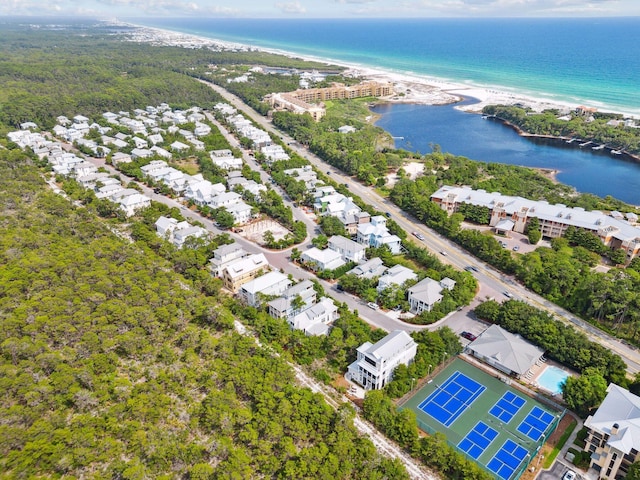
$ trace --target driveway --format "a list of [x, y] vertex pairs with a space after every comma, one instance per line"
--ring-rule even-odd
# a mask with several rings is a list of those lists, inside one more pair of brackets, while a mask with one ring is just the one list
[[571, 469], [577, 473], [576, 480], [583, 480], [584, 477], [575, 468], [571, 468], [560, 461], [556, 460], [550, 470], [541, 471], [536, 478], [536, 480], [557, 480], [561, 479], [564, 474]]

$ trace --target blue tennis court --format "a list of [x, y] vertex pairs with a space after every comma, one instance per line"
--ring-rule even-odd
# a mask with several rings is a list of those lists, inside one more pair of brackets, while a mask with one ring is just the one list
[[505, 423], [509, 423], [512, 419], [526, 402], [526, 400], [516, 395], [510, 391], [506, 391], [503, 395], [490, 410], [489, 413]]
[[474, 427], [458, 444], [458, 448], [476, 460], [485, 450], [498, 435], [498, 432], [480, 421]]
[[518, 431], [535, 441], [539, 441], [548, 427], [554, 420], [555, 416], [537, 406], [536, 405], [517, 428]]
[[436, 386], [436, 389], [424, 400], [418, 406], [419, 409], [439, 422], [448, 427], [461, 415], [486, 388], [485, 386], [468, 377], [459, 371], [455, 371], [441, 386]]
[[519, 445], [510, 439], [508, 439], [501, 448], [489, 462], [486, 467], [504, 480], [508, 480], [518, 468], [529, 453], [525, 448]]

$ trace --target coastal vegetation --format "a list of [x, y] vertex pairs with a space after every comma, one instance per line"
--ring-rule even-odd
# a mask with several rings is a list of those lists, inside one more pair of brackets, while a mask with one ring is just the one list
[[[503, 248], [493, 235], [488, 235], [472, 228], [461, 228], [461, 221], [466, 220], [475, 221], [482, 212], [470, 209], [449, 216], [429, 199], [440, 183], [448, 183], [456, 173], [449, 170], [456, 167], [450, 167], [445, 175], [450, 179], [441, 182], [438, 175], [421, 177], [414, 180], [404, 179], [398, 182], [391, 191], [389, 199], [430, 227], [450, 237], [476, 256], [508, 273], [515, 274], [528, 288], [580, 316], [593, 322], [606, 331], [635, 343], [640, 341], [638, 334], [640, 323], [640, 296], [636, 293], [640, 285], [639, 262], [634, 261], [626, 268], [610, 268], [605, 272], [593, 270], [603, 256], [610, 257], [615, 263], [619, 263], [619, 253], [606, 247], [594, 236], [576, 229], [568, 229], [564, 238], [554, 239], [550, 247], [540, 247], [529, 253], [517, 255]], [[482, 176], [480, 170], [474, 170], [477, 185], [482, 185]], [[513, 190], [505, 183], [502, 193], [513, 194]], [[463, 177], [457, 176], [459, 183], [464, 183]], [[603, 199], [601, 203], [607, 203], [610, 199]], [[585, 204], [576, 198], [578, 204]]]
[[[368, 183], [377, 183], [393, 202], [432, 228], [448, 236], [481, 259], [511, 274], [515, 274], [527, 287], [588, 320], [609, 332], [632, 342], [639, 342], [640, 297], [633, 293], [638, 288], [637, 262], [633, 262], [628, 268], [614, 268], [604, 272], [593, 270], [602, 257], [608, 257], [614, 265], [624, 263], [621, 252], [604, 247], [596, 238], [575, 229], [569, 229], [565, 240], [557, 239], [552, 242], [552, 248], [542, 247], [533, 252], [522, 255], [514, 255], [503, 247], [494, 237], [471, 228], [461, 228], [463, 221], [481, 224], [487, 224], [487, 209], [468, 206], [450, 217], [429, 199], [441, 185], [469, 185], [473, 188], [513, 195], [592, 210], [617, 211], [635, 211], [634, 207], [611, 197], [601, 198], [591, 194], [580, 194], [567, 186], [553, 182], [534, 170], [515, 166], [479, 162], [445, 153], [435, 146], [433, 152], [418, 159], [431, 174], [412, 180], [398, 172], [398, 180], [392, 188], [385, 187], [385, 179], [380, 176], [391, 168], [383, 159], [389, 157], [399, 164], [416, 159], [416, 155], [401, 151], [382, 149], [376, 157], [383, 160], [373, 166], [371, 157], [351, 139], [340, 140], [350, 136], [336, 133], [328, 125], [353, 124], [362, 117], [362, 112], [352, 108], [350, 116], [344, 116], [344, 108], [332, 118], [333, 105], [328, 105], [327, 120], [316, 123], [309, 118], [284, 112], [274, 112], [274, 124], [284, 129], [302, 143], [308, 142], [309, 147], [325, 160], [348, 173], [368, 178]], [[531, 227], [527, 233], [533, 244], [540, 240], [539, 231]], [[329, 155], [323, 146], [340, 141], [341, 147]], [[368, 292], [366, 286], [350, 282], [347, 288]], [[369, 151], [373, 156], [371, 144], [374, 140], [368, 138]], [[348, 159], [356, 159], [359, 163], [349, 163]], [[418, 317], [417, 321], [430, 322]]]
[[[20, 122], [31, 121], [46, 129], [53, 127], [56, 116], [63, 115], [71, 118], [81, 112], [88, 117], [97, 117], [106, 111], [132, 111], [136, 108], [168, 102], [175, 108], [188, 108], [195, 105], [208, 109], [221, 100], [208, 86], [194, 80], [194, 76], [208, 79], [207, 71], [227, 65], [259, 65], [292, 68], [326, 68], [325, 64], [259, 52], [216, 51], [208, 49], [188, 49], [171, 46], [156, 46], [128, 41], [126, 27], [99, 26], [72, 22], [63, 29], [52, 26], [32, 26], [5, 22], [0, 34], [0, 123], [16, 128]], [[271, 77], [281, 83], [283, 77], [264, 75], [265, 82]], [[341, 67], [335, 67], [337, 73]]]
[[364, 401], [363, 410], [365, 417], [392, 438], [411, 452], [424, 463], [440, 472], [448, 479], [488, 480], [494, 478], [493, 475], [465, 456], [461, 455], [456, 449], [449, 444], [445, 435], [441, 433], [436, 433], [432, 435], [420, 435], [416, 423], [415, 413], [410, 409], [399, 410], [393, 402], [380, 391], [370, 391]]
[[112, 233], [90, 208], [79, 208], [50, 191], [27, 155], [18, 150], [1, 149], [0, 154], [0, 218], [5, 234], [1, 236], [0, 299], [3, 326], [0, 341], [0, 366], [2, 373], [0, 468], [6, 477], [64, 476], [129, 479], [150, 477], [231, 478], [269, 477], [278, 478], [406, 478], [400, 463], [379, 457], [370, 441], [359, 436], [352, 425], [350, 408], [333, 411], [320, 396], [295, 386], [293, 371], [284, 360], [254, 343], [253, 339], [232, 333], [233, 315], [214, 288], [204, 295], [194, 280], [177, 272], [176, 267], [139, 240], [132, 244]]
[[[415, 415], [410, 409], [398, 410], [393, 400], [410, 392], [415, 378], [421, 378], [428, 374], [432, 367], [441, 364], [445, 353], [453, 357], [463, 350], [456, 334], [446, 327], [433, 332], [426, 330], [411, 334], [418, 345], [417, 355], [413, 363], [408, 366], [401, 365], [395, 370], [393, 379], [383, 390], [367, 392], [363, 406], [363, 415], [388, 436], [400, 444], [416, 458], [448, 478], [484, 480], [493, 477], [477, 464], [464, 456], [448, 443], [443, 434], [420, 436]], [[327, 337], [305, 336], [302, 332], [292, 330], [281, 320], [274, 319], [264, 311], [233, 302], [231, 308], [235, 315], [259, 332], [261, 341], [269, 344], [285, 356], [290, 356], [298, 363], [309, 366], [318, 379], [329, 382], [334, 376], [342, 374], [356, 358], [355, 349], [364, 342], [376, 342], [384, 336], [384, 332], [372, 328], [361, 320], [344, 305], [340, 306], [340, 318], [334, 322], [334, 326]]]
[[567, 114], [554, 109], [544, 111], [540, 113], [534, 112], [530, 109], [516, 106], [500, 105], [490, 105], [483, 108], [484, 114], [493, 116], [515, 127], [526, 134], [555, 137], [562, 140], [569, 139], [579, 139], [583, 141], [590, 141], [636, 156], [640, 155], [640, 128], [625, 124], [623, 115], [618, 114], [599, 112], [588, 113], [575, 111]]
[[[316, 124], [309, 116], [274, 111], [273, 122], [331, 164], [369, 184], [375, 184], [396, 204], [429, 226], [453, 239], [476, 256], [508, 273], [516, 274], [529, 288], [612, 333], [633, 342], [639, 342], [638, 331], [640, 312], [640, 300], [632, 293], [637, 286], [636, 261], [626, 269], [612, 269], [604, 273], [593, 270], [601, 256], [608, 257], [615, 264], [621, 263], [619, 252], [606, 248], [596, 239], [571, 229], [567, 233], [567, 242], [553, 241], [553, 248], [544, 247], [524, 255], [514, 255], [503, 248], [497, 240], [474, 229], [461, 228], [462, 220], [485, 225], [488, 211], [470, 206], [449, 217], [430, 200], [430, 195], [443, 185], [469, 185], [473, 188], [513, 195], [593, 210], [613, 211], [635, 211], [634, 207], [611, 197], [601, 198], [591, 194], [580, 194], [567, 186], [553, 182], [534, 170], [516, 166], [479, 162], [442, 152], [436, 145], [432, 153], [422, 156], [403, 151], [385, 149], [385, 134], [366, 122], [366, 101], [327, 102], [327, 116]], [[392, 188], [386, 187], [386, 174], [406, 162], [417, 160], [424, 164], [424, 169], [433, 173], [411, 180], [402, 174], [402, 169], [398, 170], [398, 180]], [[348, 123], [359, 129], [357, 136], [337, 133], [337, 127]], [[537, 243], [540, 234], [532, 228], [528, 232], [531, 242]], [[433, 321], [417, 318], [423, 322]]]
[[[366, 185], [373, 185], [391, 169], [400, 167], [404, 156], [389, 148], [394, 144], [389, 134], [380, 128], [362, 120], [368, 113], [368, 103], [372, 99], [357, 99], [325, 102], [328, 114], [319, 122], [314, 122], [310, 117], [298, 115], [288, 112], [273, 112], [273, 124], [287, 132], [298, 142], [309, 147], [309, 150], [316, 154], [332, 165], [351, 175], [355, 176]], [[357, 133], [343, 134], [338, 131], [339, 126], [349, 124], [357, 129]]]
[[[155, 203], [142, 214], [128, 220], [69, 180], [62, 188], [80, 207], [47, 190], [35, 158], [3, 140], [0, 158], [0, 219], [7, 233], [0, 238], [0, 303], [1, 307], [0, 362], [3, 389], [0, 416], [8, 420], [0, 427], [0, 471], [14, 477], [67, 476], [102, 478], [186, 477], [191, 478], [408, 478], [399, 461], [381, 458], [370, 441], [359, 436], [353, 426], [353, 410], [345, 405], [335, 412], [319, 395], [297, 387], [289, 360], [305, 366], [319, 379], [329, 383], [355, 359], [355, 348], [365, 341], [377, 342], [384, 333], [367, 325], [342, 304], [339, 318], [328, 337], [307, 337], [260, 309], [244, 306], [222, 293], [220, 284], [204, 268], [214, 248], [230, 241], [225, 234], [181, 252], [154, 234], [152, 223], [161, 214], [182, 220], [179, 211]], [[524, 195], [523, 189], [533, 194], [613, 206], [616, 200], [579, 196], [524, 169], [483, 164], [437, 152], [423, 157], [388, 148], [386, 133], [358, 119], [365, 111], [365, 102], [334, 102], [319, 127], [286, 113], [273, 121], [288, 127], [316, 151], [368, 184], [376, 184], [397, 203], [430, 226], [455, 239], [482, 258], [496, 263], [559, 303], [589, 312], [608, 328], [635, 340], [637, 326], [639, 262], [603, 275], [592, 272], [595, 245], [576, 233], [535, 256], [515, 258], [488, 236], [459, 229], [462, 219], [480, 221], [487, 213], [474, 208], [449, 218], [428, 199], [438, 185], [468, 179]], [[231, 53], [196, 51], [116, 42], [105, 34], [92, 39], [46, 31], [32, 35], [10, 30], [1, 34], [0, 51], [9, 53], [0, 62], [0, 86], [0, 134], [26, 119], [50, 126], [57, 115], [93, 114], [157, 103], [210, 106], [219, 100], [210, 89], [179, 72], [209, 66]], [[412, 334], [419, 346], [415, 363], [399, 369], [384, 391], [370, 393], [363, 404], [365, 416], [414, 455], [449, 478], [489, 479], [489, 474], [448, 445], [443, 435], [420, 437], [410, 410], [396, 410], [393, 399], [410, 392], [414, 378], [421, 378], [447, 354], [456, 355], [462, 348], [456, 335], [448, 329]], [[570, 329], [517, 301], [501, 307], [489, 302], [483, 306], [486, 317], [537, 341], [548, 340], [556, 358], [571, 362], [598, 386], [601, 378], [624, 384], [624, 366], [618, 357], [587, 342]], [[433, 278], [452, 277], [460, 286], [455, 302], [443, 302], [441, 314], [471, 299], [477, 283], [469, 273], [452, 271], [423, 249], [410, 245], [404, 261], [417, 266]], [[402, 177], [395, 188], [385, 190], [384, 175], [410, 158], [419, 160], [436, 173], [412, 181]], [[300, 164], [295, 159], [270, 166], [273, 178], [307, 202], [300, 185], [281, 172]], [[233, 332], [234, 318], [245, 323], [267, 348]], [[58, 88], [56, 76], [46, 75], [53, 65], [62, 72], [65, 60], [70, 64], [69, 84]], [[364, 141], [337, 133], [337, 127], [347, 122], [360, 128]], [[215, 180], [220, 174], [202, 154], [196, 160], [206, 177]], [[276, 198], [266, 197], [255, 205], [285, 216]], [[383, 248], [368, 253], [382, 257], [387, 265], [404, 262]], [[217, 136], [207, 145], [228, 148]], [[325, 234], [339, 227], [325, 221]], [[39, 40], [49, 47], [36, 55]], [[526, 318], [531, 325], [519, 325], [514, 319]], [[588, 386], [577, 385], [575, 399]], [[390, 219], [392, 232], [404, 235]], [[166, 84], [155, 83], [161, 71]], [[589, 286], [598, 281], [595, 297]]]
[[[139, 214], [126, 219], [108, 202], [97, 198], [74, 181], [59, 178], [65, 198], [50, 191], [41, 178], [47, 167], [33, 155], [2, 139], [0, 143], [0, 219], [6, 231], [1, 240], [0, 295], [3, 328], [0, 343], [3, 392], [0, 415], [7, 420], [0, 428], [0, 470], [9, 477], [63, 476], [130, 479], [150, 477], [221, 478], [408, 478], [400, 462], [380, 457], [372, 443], [355, 432], [352, 408], [331, 409], [318, 394], [296, 387], [289, 359], [308, 366], [317, 378], [328, 382], [355, 358], [355, 348], [363, 342], [379, 340], [384, 332], [372, 329], [344, 306], [329, 338], [306, 337], [260, 310], [244, 307], [221, 292], [221, 283], [205, 269], [213, 248], [231, 241], [225, 234], [180, 250], [156, 235], [152, 225], [160, 214], [183, 220], [179, 210], [155, 202]], [[156, 102], [188, 106], [200, 103], [201, 84], [190, 79], [171, 82], [163, 99], [142, 97], [140, 102], [118, 103], [118, 91], [129, 88], [130, 76], [124, 75], [112, 85], [107, 72], [104, 84], [87, 96], [104, 96], [104, 103], [83, 104], [82, 85], [93, 84], [94, 65], [145, 61], [151, 76], [169, 49], [122, 44], [103, 37], [105, 46], [92, 52], [84, 30], [77, 36], [45, 31], [22, 37], [20, 32], [5, 33], [18, 51], [23, 40], [27, 49], [54, 41], [58, 48], [30, 59], [32, 72], [43, 78], [51, 65], [66, 58], [68, 48], [85, 51], [86, 71], [77, 70], [64, 107], [53, 96], [37, 118], [13, 95], [14, 104], [1, 103], [0, 132], [10, 131], [18, 121], [37, 120], [46, 128], [58, 115], [99, 114], [106, 110], [131, 109]], [[462, 348], [454, 332], [420, 333], [418, 362], [400, 370], [386, 392], [392, 398], [410, 391], [412, 378], [424, 375], [426, 365], [436, 365], [445, 351], [453, 355]], [[456, 478], [485, 478], [487, 474], [440, 439], [420, 440], [422, 460]], [[2, 93], [47, 96], [47, 86], [55, 90], [55, 78], [49, 78], [43, 87], [27, 80], [13, 84], [4, 77]], [[258, 347], [252, 338], [233, 333], [234, 318], [242, 319], [270, 348]], [[202, 172], [212, 180], [220, 173], [203, 157], [197, 157]], [[415, 424], [400, 438], [405, 446], [414, 446], [418, 433]], [[139, 164], [132, 163], [127, 172], [140, 180]], [[227, 147], [217, 136], [210, 145]], [[4, 63], [20, 64], [17, 55]], [[435, 447], [441, 453], [435, 458], [430, 452]]]

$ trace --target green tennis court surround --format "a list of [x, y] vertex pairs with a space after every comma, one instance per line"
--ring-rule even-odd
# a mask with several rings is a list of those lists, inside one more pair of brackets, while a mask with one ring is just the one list
[[544, 441], [555, 429], [563, 413], [552, 409], [510, 386], [511, 379], [503, 377], [496, 378], [457, 357], [428, 383], [403, 404], [400, 408], [409, 408], [415, 412], [419, 428], [430, 434], [440, 432], [445, 434], [449, 443], [502, 480], [514, 480], [519, 478]]

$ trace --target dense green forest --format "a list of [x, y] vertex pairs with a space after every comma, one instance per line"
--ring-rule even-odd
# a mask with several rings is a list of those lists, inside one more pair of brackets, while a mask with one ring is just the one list
[[[12, 127], [26, 121], [32, 121], [44, 128], [51, 128], [57, 116], [64, 115], [71, 117], [80, 113], [89, 117], [96, 117], [107, 111], [126, 111], [166, 102], [177, 108], [186, 108], [196, 105], [208, 109], [221, 100], [210, 88], [189, 76], [205, 71], [213, 64], [225, 65], [255, 63], [262, 65], [317, 68], [324, 65], [281, 56], [255, 52], [218, 52], [207, 49], [189, 49], [165, 46], [161, 47], [127, 41], [122, 27], [97, 26], [79, 22], [70, 25], [64, 30], [42, 26], [35, 27], [7, 22], [0, 31], [0, 122]], [[122, 33], [116, 37], [115, 31]]]
[[528, 109], [515, 106], [497, 105], [492, 105], [484, 108], [483, 113], [493, 115], [525, 132], [530, 134], [591, 140], [601, 144], [605, 144], [611, 148], [625, 151], [634, 155], [640, 155], [640, 129], [621, 125], [614, 126], [606, 123], [612, 120], [622, 120], [623, 116], [618, 114], [603, 113], [595, 112], [592, 121], [588, 116], [574, 112], [569, 115], [570, 119], [559, 119], [565, 116], [556, 110], [547, 110], [541, 113], [535, 113]]
[[370, 441], [357, 437], [348, 407], [336, 413], [317, 395], [294, 386], [292, 370], [284, 361], [231, 331], [233, 316], [216, 295], [203, 296], [190, 279], [174, 272], [173, 266], [141, 242], [130, 244], [111, 233], [88, 208], [78, 207], [47, 189], [38, 171], [21, 151], [0, 150], [0, 219], [4, 233], [0, 238], [0, 302], [1, 322], [0, 351], [2, 395], [0, 402], [0, 468], [3, 478], [31, 478], [37, 476], [88, 476], [95, 478], [189, 477], [194, 478], [406, 478], [399, 463], [379, 457]]
[[[283, 359], [232, 331], [234, 316], [219, 296], [220, 287], [203, 268], [208, 246], [182, 252], [167, 247], [149, 228], [158, 214], [175, 214], [156, 205], [129, 224], [134, 243], [113, 234], [109, 228], [127, 227], [112, 211], [69, 181], [64, 184], [65, 190], [88, 205], [79, 208], [47, 188], [31, 157], [3, 140], [0, 150], [0, 219], [4, 233], [0, 238], [0, 382], [3, 394], [0, 404], [0, 478], [73, 477], [138, 479], [143, 478], [407, 478], [401, 463], [380, 457], [372, 443], [355, 432], [349, 407], [334, 412], [318, 394], [296, 387], [292, 370]], [[28, 119], [49, 127], [57, 115], [96, 115], [107, 110], [131, 109], [166, 101], [175, 106], [210, 105], [218, 99], [203, 85], [166, 67], [187, 66], [196, 56], [209, 63], [212, 53], [122, 43], [102, 32], [92, 36], [78, 26], [79, 31], [63, 32], [2, 29], [0, 47], [0, 117], [3, 132]]]
[[[390, 135], [382, 129], [362, 120], [368, 113], [367, 105], [371, 98], [325, 102], [328, 114], [319, 122], [315, 122], [307, 115], [298, 115], [287, 112], [273, 112], [273, 124], [288, 133], [300, 143], [308, 146], [310, 150], [332, 165], [370, 185], [374, 185], [392, 168], [399, 168], [405, 160], [413, 155], [407, 152], [399, 152], [390, 148], [393, 144]], [[357, 132], [345, 135], [338, 132], [338, 127], [349, 124], [357, 128]]]
[[[47, 189], [42, 178], [41, 162], [2, 139], [0, 150], [0, 218], [6, 233], [1, 239], [0, 295], [2, 334], [0, 338], [1, 381], [5, 394], [0, 404], [0, 462], [1, 478], [80, 476], [96, 478], [407, 478], [401, 463], [380, 457], [369, 440], [359, 437], [350, 422], [354, 412], [346, 405], [336, 412], [327, 406], [322, 397], [296, 386], [286, 358], [307, 366], [318, 379], [327, 382], [344, 371], [361, 342], [379, 340], [385, 333], [372, 329], [344, 306], [329, 338], [305, 337], [262, 311], [243, 307], [220, 293], [221, 283], [209, 275], [205, 266], [213, 248], [230, 240], [225, 235], [180, 251], [155, 235], [153, 224], [160, 214], [182, 219], [178, 210], [155, 202], [135, 217], [126, 219], [106, 200], [99, 200], [74, 181], [61, 179], [64, 193], [78, 206]], [[141, 77], [105, 75], [103, 85], [93, 83], [94, 74], [101, 69], [114, 72], [142, 61], [149, 66], [149, 85], [173, 49], [119, 43], [100, 35], [94, 52], [83, 29], [78, 37], [57, 32], [4, 32], [5, 38], [29, 60], [28, 67], [20, 63], [18, 54], [5, 62], [15, 80], [2, 79], [3, 93], [17, 102], [0, 101], [4, 132], [21, 120], [34, 120], [47, 127], [60, 114], [98, 115], [106, 110], [131, 109], [159, 102], [186, 106], [219, 100], [192, 78], [169, 75], [159, 94], [139, 97], [121, 103], [115, 92], [137, 92]], [[387, 389], [391, 398], [409, 391], [412, 377], [423, 376], [428, 365], [437, 364], [444, 350], [453, 355], [461, 349], [457, 336], [448, 330], [437, 333], [424, 332], [417, 340], [421, 344], [417, 361], [408, 368], [401, 368]], [[415, 455], [454, 478], [483, 478], [483, 471], [441, 441], [425, 442]], [[234, 317], [243, 319], [271, 348], [265, 349], [232, 331]], [[70, 84], [61, 87], [46, 73], [57, 65], [62, 70], [65, 57], [70, 63]], [[220, 174], [203, 155], [196, 159], [205, 176], [215, 179]], [[70, 52], [84, 56], [85, 68], [75, 68]], [[218, 148], [226, 146], [215, 133], [206, 143]], [[33, 102], [45, 101], [46, 107], [34, 118]], [[441, 456], [432, 457], [431, 448], [444, 448]], [[66, 99], [46, 92], [64, 90]], [[21, 94], [30, 100], [25, 105], [17, 100]], [[140, 165], [130, 164], [134, 177]], [[58, 46], [46, 53], [52, 41]], [[90, 103], [100, 96], [103, 103]], [[417, 435], [415, 423], [409, 429]]]
[[[128, 220], [71, 181], [64, 182], [64, 191], [84, 205], [78, 207], [48, 190], [33, 159], [2, 138], [0, 145], [0, 214], [4, 234], [0, 238], [0, 382], [4, 394], [0, 404], [0, 478], [69, 477], [114, 478], [407, 478], [401, 463], [380, 457], [371, 442], [356, 435], [349, 406], [334, 412], [320, 396], [295, 386], [293, 373], [286, 360], [297, 361], [327, 384], [355, 358], [354, 349], [364, 341], [377, 341], [382, 335], [341, 304], [341, 317], [328, 337], [306, 337], [260, 310], [244, 307], [220, 293], [220, 283], [204, 269], [212, 248], [229, 240], [225, 237], [180, 252], [156, 236], [152, 224], [159, 215], [179, 216], [179, 212], [156, 204], [138, 216]], [[131, 110], [164, 101], [175, 107], [210, 107], [221, 99], [208, 87], [188, 76], [204, 74], [215, 64], [301, 65], [300, 61], [250, 52], [236, 54], [122, 42], [107, 29], [87, 30], [79, 24], [66, 32], [7, 27], [0, 34], [0, 135], [26, 120], [50, 128], [58, 115], [98, 116], [105, 111]], [[508, 194], [523, 188], [535, 198], [550, 195], [584, 205], [620, 205], [615, 200], [576, 195], [570, 189], [547, 182], [529, 170], [483, 164], [437, 152], [425, 157], [388, 149], [387, 134], [359, 119], [366, 111], [366, 102], [332, 102], [326, 120], [317, 125], [284, 114], [277, 122], [301, 122], [290, 127], [317, 152], [364, 181], [383, 187], [382, 175], [413, 157], [438, 173], [412, 182], [403, 178], [390, 193], [393, 200], [427, 224], [454, 238], [478, 255], [526, 278], [527, 282], [568, 303], [591, 297], [585, 280], [594, 259], [590, 241], [576, 235], [528, 262], [519, 261], [481, 235], [459, 233], [460, 214], [446, 219], [427, 197], [440, 184], [472, 179]], [[455, 333], [445, 330], [413, 334], [420, 347], [414, 364], [400, 368], [385, 390], [366, 397], [364, 415], [418, 457], [450, 478], [486, 478], [486, 472], [447, 445], [441, 436], [420, 438], [410, 413], [396, 410], [391, 400], [410, 391], [412, 379], [425, 376], [427, 365], [437, 365], [443, 351], [453, 355], [461, 350]], [[620, 297], [626, 288], [637, 290], [638, 278], [634, 263], [628, 270], [613, 270], [599, 280], [599, 296], [582, 306], [610, 328], [633, 339], [636, 329], [636, 297]], [[466, 302], [476, 283], [467, 272], [448, 272], [432, 254], [412, 247], [406, 257], [435, 278], [447, 274], [464, 285], [456, 302]], [[600, 352], [588, 358], [587, 347], [580, 346], [580, 359], [606, 364], [608, 378], [617, 379], [620, 365]], [[252, 339], [232, 332], [236, 317], [249, 326], [269, 348], [258, 348]], [[273, 166], [274, 177], [294, 192], [301, 187], [280, 173], [283, 167], [300, 166], [294, 161]], [[346, 122], [357, 127], [363, 135], [346, 140], [335, 131]], [[198, 164], [210, 179], [221, 174], [201, 155]], [[558, 263], [571, 265], [570, 275], [553, 278], [550, 272]], [[224, 147], [217, 136], [208, 143]], [[111, 231], [126, 231], [120, 238]]]
[[[418, 345], [417, 356], [410, 366], [401, 365], [395, 369], [393, 380], [381, 391], [367, 391], [363, 410], [365, 417], [391, 438], [403, 446], [426, 465], [439, 471], [448, 479], [481, 480], [493, 477], [484, 469], [448, 444], [444, 435], [420, 436], [414, 413], [409, 410], [397, 411], [393, 399], [406, 394], [410, 391], [416, 378], [422, 378], [430, 372], [432, 365], [441, 364], [445, 353], [452, 357], [463, 351], [458, 336], [451, 330], [445, 327], [434, 332], [425, 330], [411, 334]], [[306, 336], [300, 331], [291, 330], [283, 321], [275, 319], [262, 310], [250, 307], [245, 307], [234, 302], [229, 306], [236, 315], [259, 332], [261, 341], [267, 342], [275, 349], [289, 355], [298, 363], [308, 366], [318, 379], [330, 382], [334, 375], [341, 375], [356, 358], [355, 349], [365, 341], [376, 342], [386, 334], [378, 329], [374, 330], [344, 305], [340, 305], [340, 318], [335, 321], [329, 336]]]

